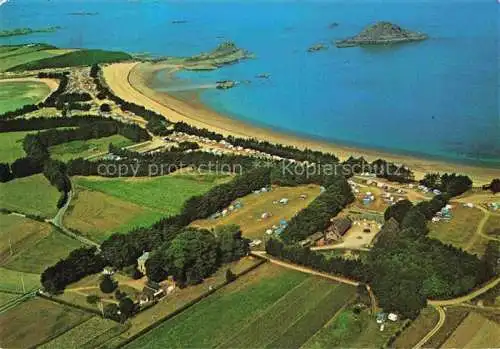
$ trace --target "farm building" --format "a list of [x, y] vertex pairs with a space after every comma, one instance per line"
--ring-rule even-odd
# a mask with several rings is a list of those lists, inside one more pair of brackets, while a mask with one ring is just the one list
[[137, 260], [137, 267], [140, 272], [144, 274], [146, 273], [146, 268], [145, 264], [148, 259], [149, 259], [150, 255], [150, 253], [148, 252], [144, 252]]
[[300, 242], [300, 244], [302, 247], [309, 246], [319, 241], [324, 238], [324, 234], [322, 232], [318, 232], [311, 235], [306, 239]]
[[344, 217], [342, 218], [337, 218], [333, 220], [332, 221], [331, 225], [327, 228], [325, 235], [326, 240], [328, 241], [337, 240], [343, 236], [344, 236], [347, 231], [351, 228], [352, 224], [352, 222], [350, 218]]

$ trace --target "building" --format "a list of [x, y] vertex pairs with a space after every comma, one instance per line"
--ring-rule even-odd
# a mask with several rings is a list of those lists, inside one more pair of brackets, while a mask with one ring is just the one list
[[137, 267], [139, 271], [143, 274], [146, 274], [146, 262], [149, 258], [150, 257], [150, 253], [148, 252], [144, 252], [137, 260]]
[[328, 241], [337, 240], [344, 236], [347, 231], [351, 228], [352, 224], [351, 218], [343, 217], [341, 218], [337, 218], [333, 220], [332, 221], [331, 225], [327, 228], [325, 235], [326, 240]]

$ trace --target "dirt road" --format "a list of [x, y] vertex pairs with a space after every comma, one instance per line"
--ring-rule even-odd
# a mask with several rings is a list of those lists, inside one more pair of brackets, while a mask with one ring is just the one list
[[446, 315], [444, 309], [439, 306], [434, 306], [437, 311], [438, 311], [439, 317], [438, 323], [435, 326], [432, 330], [417, 343], [414, 347], [414, 349], [418, 349], [423, 347], [431, 338], [433, 336], [439, 331], [445, 322], [446, 318]]

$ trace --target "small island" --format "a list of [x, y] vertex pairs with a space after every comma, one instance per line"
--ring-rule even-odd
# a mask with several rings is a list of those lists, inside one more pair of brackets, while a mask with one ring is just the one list
[[229, 89], [235, 87], [237, 83], [235, 81], [231, 80], [221, 80], [216, 82], [216, 88], [219, 89]]
[[335, 28], [339, 26], [339, 23], [335, 22], [331, 23], [328, 27], [330, 29], [331, 29]]
[[389, 22], [381, 21], [369, 26], [356, 36], [342, 40], [336, 41], [336, 46], [340, 48], [368, 45], [388, 45], [392, 44], [425, 40], [429, 37], [425, 34], [417, 32], [412, 32], [408, 30], [404, 29], [397, 25]]
[[183, 68], [190, 70], [213, 70], [225, 65], [232, 64], [245, 59], [253, 58], [255, 56], [247, 51], [238, 47], [233, 41], [225, 41], [217, 46], [213, 51], [206, 53], [201, 53], [201, 54], [183, 59]]
[[20, 36], [27, 35], [35, 33], [52, 33], [62, 28], [58, 26], [54, 26], [52, 27], [38, 29], [26, 28], [18, 28], [10, 30], [4, 30], [0, 31], [0, 37], [5, 37]]
[[263, 79], [268, 79], [272, 76], [271, 75], [270, 73], [260, 73], [256, 75], [256, 78]]
[[99, 14], [98, 12], [93, 12], [77, 11], [78, 12], [74, 12], [68, 13], [68, 15], [75, 16], [95, 16]]
[[188, 22], [187, 20], [174, 20], [170, 22], [173, 24], [184, 24]]
[[316, 52], [320, 51], [325, 50], [328, 48], [325, 44], [319, 43], [314, 45], [309, 48], [308, 48], [307, 52]]

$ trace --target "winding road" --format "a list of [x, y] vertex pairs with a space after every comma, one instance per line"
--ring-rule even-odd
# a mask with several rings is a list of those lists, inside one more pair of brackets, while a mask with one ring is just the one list
[[424, 347], [425, 343], [429, 341], [431, 337], [435, 335], [441, 328], [444, 324], [446, 319], [446, 314], [443, 308], [439, 306], [434, 306], [434, 307], [437, 311], [439, 315], [439, 319], [438, 322], [432, 330], [417, 343], [414, 347], [414, 349], [418, 349]]

